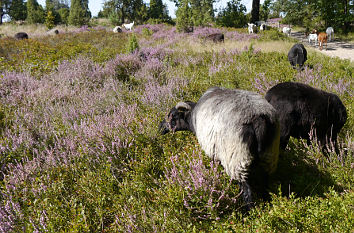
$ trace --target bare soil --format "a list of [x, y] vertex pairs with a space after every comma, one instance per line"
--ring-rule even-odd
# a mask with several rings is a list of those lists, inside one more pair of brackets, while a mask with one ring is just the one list
[[327, 47], [327, 49], [325, 45], [322, 50], [323, 51], [319, 50], [319, 45], [316, 46], [315, 47], [313, 41], [311, 45], [308, 43], [308, 39], [305, 36], [303, 32], [292, 32], [291, 36], [297, 39], [307, 47], [311, 47], [324, 54], [333, 57], [338, 57], [342, 59], [348, 59], [354, 62], [354, 44], [348, 43], [335, 38], [333, 39], [332, 37], [332, 41], [328, 42]]

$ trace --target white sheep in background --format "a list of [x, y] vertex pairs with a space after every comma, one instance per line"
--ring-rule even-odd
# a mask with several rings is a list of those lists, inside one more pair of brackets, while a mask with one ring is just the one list
[[118, 26], [116, 26], [113, 30], [114, 33], [118, 33], [122, 32], [122, 27]]
[[328, 41], [331, 41], [332, 39], [332, 35], [334, 40], [334, 31], [333, 27], [328, 27], [326, 30], [326, 32], [328, 36]]
[[169, 112], [167, 120], [162, 121], [159, 126], [160, 132], [165, 134], [171, 131], [177, 131], [188, 130], [193, 132], [196, 136], [202, 148], [210, 158], [220, 161], [226, 172], [231, 178], [239, 182], [246, 205], [248, 209], [253, 206], [252, 192], [260, 193], [264, 197], [268, 196], [266, 189], [268, 175], [276, 170], [278, 159], [280, 135], [276, 110], [260, 95], [253, 92], [242, 90], [233, 90], [217, 87], [213, 87], [206, 91], [197, 103], [191, 102], [180, 102]]
[[292, 35], [291, 34], [291, 28], [289, 27], [283, 27], [282, 31], [284, 31], [282, 32], [288, 36]]
[[311, 45], [311, 42], [314, 41], [315, 43], [315, 47], [317, 44], [318, 37], [317, 34], [313, 33], [311, 34], [309, 34], [308, 39], [309, 44]]
[[126, 24], [121, 25], [126, 28], [126, 29], [131, 31], [133, 26], [134, 26], [134, 20], [132, 23]]
[[261, 24], [260, 27], [260, 31], [262, 31], [266, 30], [266, 24]]
[[256, 27], [256, 25], [252, 23], [248, 23], [248, 30], [249, 34], [251, 34], [255, 33]]

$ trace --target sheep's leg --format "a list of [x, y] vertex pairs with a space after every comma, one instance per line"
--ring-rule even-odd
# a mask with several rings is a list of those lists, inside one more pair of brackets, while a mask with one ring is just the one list
[[245, 202], [246, 206], [246, 210], [249, 211], [254, 205], [253, 201], [251, 188], [247, 181], [243, 181], [245, 182], [240, 182], [240, 188], [242, 192], [243, 198]]

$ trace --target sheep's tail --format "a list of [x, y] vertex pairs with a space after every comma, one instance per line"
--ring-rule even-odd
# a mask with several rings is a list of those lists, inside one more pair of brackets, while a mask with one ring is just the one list
[[253, 126], [256, 138], [257, 144], [257, 154], [261, 164], [265, 171], [269, 174], [275, 171], [278, 162], [279, 150], [280, 136], [280, 132], [279, 121], [272, 119], [266, 115], [262, 115], [253, 120]]

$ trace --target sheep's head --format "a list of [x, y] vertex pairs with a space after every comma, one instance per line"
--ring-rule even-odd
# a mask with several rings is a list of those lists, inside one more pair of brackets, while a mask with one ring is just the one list
[[188, 101], [186, 102], [181, 102], [177, 103], [177, 105], [171, 109], [165, 120], [162, 121], [159, 125], [159, 130], [163, 135], [169, 133], [170, 131], [175, 132], [175, 131], [192, 130], [190, 124], [189, 126], [189, 121], [191, 112], [195, 105], [195, 103]]

